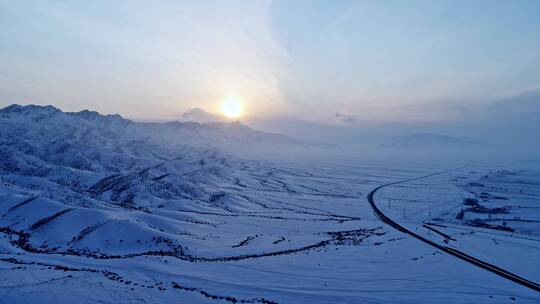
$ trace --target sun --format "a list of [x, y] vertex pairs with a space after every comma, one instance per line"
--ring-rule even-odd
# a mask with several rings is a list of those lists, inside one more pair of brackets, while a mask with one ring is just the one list
[[221, 113], [228, 118], [232, 119], [239, 118], [244, 113], [244, 109], [243, 104], [237, 97], [233, 96], [230, 96], [221, 102], [220, 109]]

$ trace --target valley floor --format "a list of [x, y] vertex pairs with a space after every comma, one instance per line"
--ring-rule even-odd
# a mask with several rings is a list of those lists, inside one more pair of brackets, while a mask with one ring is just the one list
[[[383, 184], [428, 174], [453, 165], [416, 165], [393, 162], [353, 165], [349, 162], [319, 163], [315, 166], [289, 162], [273, 163], [234, 160], [217, 162], [205, 179], [200, 198], [175, 196], [168, 201], [160, 188], [173, 175], [191, 174], [191, 180], [196, 180], [195, 170], [180, 174], [176, 163], [164, 164], [129, 177], [129, 187], [135, 195], [128, 205], [113, 197], [122, 193], [128, 175], [98, 178], [92, 192], [66, 190], [64, 186], [47, 178], [29, 178], [8, 174], [0, 176], [0, 303], [389, 303], [539, 303], [540, 294], [441, 252], [381, 222], [374, 214], [365, 196], [372, 190]], [[442, 174], [381, 189], [376, 196], [377, 202], [385, 214], [410, 229], [432, 240], [463, 251], [538, 282], [540, 262], [540, 172], [493, 164], [473, 163], [466, 167]], [[81, 195], [87, 198], [86, 204], [72, 203]], [[214, 160], [210, 157], [201, 166], [205, 168]], [[61, 192], [43, 189], [64, 188]]]

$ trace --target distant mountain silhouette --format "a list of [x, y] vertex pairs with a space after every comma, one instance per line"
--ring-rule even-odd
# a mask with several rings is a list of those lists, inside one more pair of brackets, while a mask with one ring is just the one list
[[388, 148], [403, 148], [401, 149], [429, 148], [433, 149], [440, 148], [460, 148], [477, 147], [482, 145], [481, 142], [458, 138], [450, 136], [433, 133], [416, 133], [411, 135], [398, 137], [388, 143], [381, 145], [381, 147]]
[[214, 115], [200, 108], [193, 108], [183, 113], [181, 117], [181, 120], [186, 122], [190, 121], [191, 122], [197, 122], [201, 123], [214, 122], [222, 122], [225, 120], [220, 117], [216, 115]]

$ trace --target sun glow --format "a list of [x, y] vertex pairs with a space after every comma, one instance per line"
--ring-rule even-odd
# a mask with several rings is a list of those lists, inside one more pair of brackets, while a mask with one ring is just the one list
[[222, 102], [220, 106], [220, 110], [222, 114], [228, 118], [233, 119], [238, 118], [243, 115], [244, 111], [243, 103], [237, 98], [234, 96], [230, 96]]

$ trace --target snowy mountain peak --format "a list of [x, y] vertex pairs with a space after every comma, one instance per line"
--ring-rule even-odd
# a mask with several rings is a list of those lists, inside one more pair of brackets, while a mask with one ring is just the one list
[[0, 110], [0, 113], [7, 115], [50, 115], [55, 114], [62, 111], [61, 110], [51, 105], [42, 106], [38, 105], [32, 105], [34, 104], [24, 106], [17, 104], [13, 104]]
[[121, 115], [117, 114], [113, 114], [103, 115], [96, 111], [86, 110], [81, 110], [83, 111], [75, 112], [67, 112], [67, 114], [82, 118], [83, 119], [90, 121], [105, 121], [123, 123], [121, 124], [129, 123], [133, 123], [132, 121], [124, 118]]

